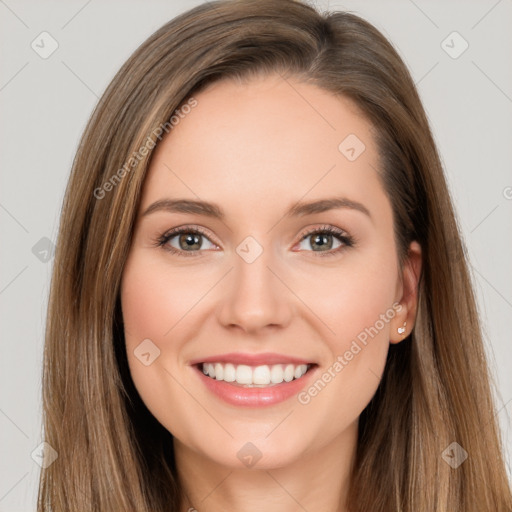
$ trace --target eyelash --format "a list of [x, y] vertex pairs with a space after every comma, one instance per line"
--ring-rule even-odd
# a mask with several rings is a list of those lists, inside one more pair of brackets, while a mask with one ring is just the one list
[[[160, 247], [169, 252], [180, 256], [191, 257], [199, 256], [201, 251], [187, 251], [179, 250], [171, 246], [166, 246], [167, 242], [178, 235], [185, 233], [201, 235], [209, 240], [209, 235], [199, 227], [193, 226], [184, 226], [179, 228], [175, 228], [166, 232], [160, 236], [154, 241], [154, 245]], [[318, 254], [322, 257], [332, 256], [336, 255], [342, 250], [355, 245], [354, 238], [341, 229], [326, 225], [318, 228], [313, 228], [302, 234], [299, 243], [303, 241], [310, 236], [314, 234], [326, 234], [334, 236], [343, 244], [340, 247], [326, 251], [310, 251]]]

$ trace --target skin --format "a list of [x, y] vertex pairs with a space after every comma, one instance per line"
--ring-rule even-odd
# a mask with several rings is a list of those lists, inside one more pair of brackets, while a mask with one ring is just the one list
[[[343, 511], [357, 440], [358, 417], [378, 388], [390, 343], [399, 343], [414, 327], [421, 248], [412, 242], [406, 262], [400, 269], [393, 231], [392, 207], [377, 173], [379, 161], [371, 127], [351, 102], [311, 85], [273, 75], [251, 79], [249, 83], [216, 82], [195, 97], [199, 104], [157, 145], [145, 182], [131, 250], [123, 273], [121, 296], [130, 371], [139, 394], [158, 421], [173, 434], [179, 473], [187, 495], [182, 511], [195, 507], [199, 512], [223, 510], [281, 512], [301, 510]], [[227, 404], [207, 390], [189, 363], [194, 359], [230, 352], [275, 352], [304, 358], [318, 363], [318, 376], [327, 371], [364, 329], [375, 325], [380, 315], [394, 311], [394, 315], [307, 405], [294, 398], [263, 408], [242, 408]], [[216, 203], [226, 212], [224, 221], [197, 214], [158, 211], [142, 216], [148, 205], [165, 198], [199, 199]], [[184, 225], [200, 226], [206, 233], [192, 256], [172, 254], [154, 243], [167, 230]], [[300, 200], [306, 202], [340, 195], [365, 205], [370, 216], [349, 207], [300, 217], [286, 218], [285, 211]], [[328, 257], [323, 255], [343, 245], [334, 235], [327, 234], [328, 248], [315, 247], [315, 235], [302, 237], [307, 228], [338, 227], [354, 238], [356, 244]], [[133, 352], [147, 337], [160, 349], [160, 356], [149, 366], [142, 365]], [[352, 162], [337, 148], [349, 134], [356, 134], [367, 148]], [[252, 236], [264, 250], [254, 262], [248, 264], [235, 250], [247, 236]], [[249, 441], [262, 453], [254, 467], [247, 468], [236, 454]], [[187, 246], [178, 235], [166, 243], [185, 253]], [[393, 303], [401, 303], [400, 311], [393, 310]], [[406, 321], [405, 334], [397, 333]]]

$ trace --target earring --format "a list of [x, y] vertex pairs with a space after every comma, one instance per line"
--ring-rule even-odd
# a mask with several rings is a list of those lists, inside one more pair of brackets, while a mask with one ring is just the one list
[[405, 321], [403, 327], [399, 327], [397, 330], [399, 334], [404, 334], [406, 330], [405, 325], [406, 327], [406, 323]]

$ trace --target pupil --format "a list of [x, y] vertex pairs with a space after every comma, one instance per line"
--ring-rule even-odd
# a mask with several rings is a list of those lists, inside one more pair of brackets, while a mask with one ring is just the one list
[[186, 246], [186, 247], [190, 248], [196, 245], [200, 246], [199, 239], [199, 235], [193, 234], [188, 234], [186, 235], [182, 235], [181, 240], [183, 241], [184, 239]]
[[[331, 248], [332, 244], [332, 242], [328, 244], [327, 238], [331, 235], [321, 235], [317, 234], [314, 238], [314, 245], [316, 245], [319, 247], [324, 247]], [[321, 240], [320, 241], [320, 242], [317, 241]]]

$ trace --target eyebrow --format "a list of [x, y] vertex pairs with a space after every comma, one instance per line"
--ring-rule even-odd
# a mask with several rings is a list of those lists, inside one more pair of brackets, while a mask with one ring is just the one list
[[[221, 208], [216, 204], [200, 200], [180, 199], [161, 199], [151, 204], [142, 214], [142, 217], [158, 211], [165, 211], [173, 213], [186, 213], [202, 215], [221, 220], [225, 220], [225, 214]], [[286, 217], [295, 217], [316, 214], [334, 209], [349, 208], [360, 212], [371, 218], [369, 210], [361, 203], [342, 197], [333, 197], [310, 202], [299, 202], [290, 207], [285, 214]]]

